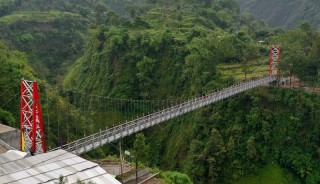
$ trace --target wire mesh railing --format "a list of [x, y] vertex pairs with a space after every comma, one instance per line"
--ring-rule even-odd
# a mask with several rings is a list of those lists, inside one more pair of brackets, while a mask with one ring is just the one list
[[195, 110], [207, 105], [211, 104], [229, 97], [262, 85], [275, 81], [276, 77], [272, 76], [263, 77], [246, 82], [237, 83], [231, 86], [223, 89], [219, 91], [199, 97], [191, 99], [185, 102], [145, 116], [105, 130], [99, 132], [86, 137], [82, 138], [59, 147], [52, 150], [63, 149], [67, 151], [72, 152], [76, 154], [82, 154], [104, 145], [115, 141], [119, 139], [140, 131], [168, 120], [184, 114]]

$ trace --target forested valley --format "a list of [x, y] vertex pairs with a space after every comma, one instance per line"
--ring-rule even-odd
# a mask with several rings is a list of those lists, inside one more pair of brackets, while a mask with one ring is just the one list
[[[50, 0], [1, 0], [0, 8], [0, 122], [14, 127], [19, 128], [19, 82], [21, 78], [38, 81], [40, 85], [40, 92], [47, 145], [51, 148], [72, 141], [143, 115], [196, 96], [200, 96], [239, 82], [268, 75], [269, 50], [271, 44], [281, 44], [281, 61], [279, 66], [281, 77], [298, 78], [300, 87], [296, 88], [281, 88], [281, 84], [261, 87], [230, 98], [154, 127], [143, 132], [146, 147], [140, 164], [165, 171], [178, 171], [174, 177], [183, 178], [175, 182], [167, 178], [169, 183], [264, 183], [298, 183], [315, 184], [320, 182], [320, 96], [318, 92], [320, 84], [320, 32], [307, 22], [302, 22], [290, 30], [275, 29], [256, 19], [247, 12], [242, 14], [236, 0]], [[85, 154], [85, 158], [96, 159], [119, 154], [115, 143]], [[123, 139], [126, 148], [130, 150], [134, 148], [135, 136]]]

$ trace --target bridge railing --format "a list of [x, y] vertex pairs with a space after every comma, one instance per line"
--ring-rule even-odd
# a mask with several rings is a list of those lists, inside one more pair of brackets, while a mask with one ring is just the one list
[[236, 84], [218, 91], [200, 97], [194, 98], [182, 103], [142, 117], [108, 129], [104, 130], [62, 146], [55, 149], [64, 149], [68, 151], [76, 154], [80, 154], [85, 153], [96, 148], [119, 139], [160, 123], [197, 109], [209, 104], [213, 103], [242, 92], [259, 86], [265, 84], [272, 82], [276, 80], [276, 78], [272, 76], [268, 76], [250, 81]]

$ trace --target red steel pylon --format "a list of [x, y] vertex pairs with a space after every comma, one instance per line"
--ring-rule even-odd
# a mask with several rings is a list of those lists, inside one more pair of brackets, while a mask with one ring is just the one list
[[38, 88], [38, 83], [35, 81], [28, 81], [22, 79], [21, 81], [20, 114], [20, 120], [21, 142], [21, 150], [27, 152], [29, 151], [33, 153], [46, 153], [46, 148], [44, 132], [42, 114], [41, 110], [39, 93]]
[[279, 45], [272, 45], [270, 48], [270, 63], [269, 72], [269, 76], [279, 75], [279, 71], [278, 66], [279, 66], [281, 50], [281, 46]]

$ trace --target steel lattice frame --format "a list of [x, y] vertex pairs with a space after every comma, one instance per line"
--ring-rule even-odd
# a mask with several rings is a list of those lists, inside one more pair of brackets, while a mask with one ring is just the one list
[[270, 49], [270, 61], [269, 76], [274, 76], [279, 74], [278, 67], [280, 59], [281, 48], [280, 45], [272, 45]]
[[20, 120], [21, 142], [21, 150], [27, 152], [29, 151], [35, 153], [45, 153], [46, 149], [43, 124], [42, 114], [41, 110], [39, 93], [38, 90], [38, 86], [37, 82], [33, 81], [21, 80], [21, 89], [20, 116]]

